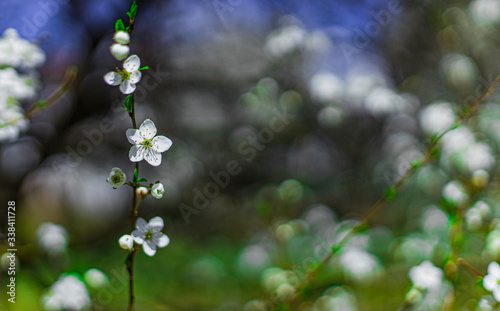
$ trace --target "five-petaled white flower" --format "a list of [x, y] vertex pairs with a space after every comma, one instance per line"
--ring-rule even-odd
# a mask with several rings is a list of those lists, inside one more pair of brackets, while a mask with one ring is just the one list
[[120, 237], [119, 241], [118, 241], [121, 248], [124, 249], [128, 250], [132, 250], [134, 245], [134, 240], [132, 236], [130, 235], [122, 235], [124, 236]]
[[437, 289], [441, 287], [443, 278], [443, 271], [439, 268], [433, 265], [430, 261], [426, 260], [419, 265], [411, 268], [409, 272], [409, 276], [411, 280], [415, 286], [424, 289]]
[[164, 234], [160, 231], [164, 228], [164, 223], [162, 218], [157, 216], [153, 218], [147, 223], [143, 218], [139, 217], [136, 222], [136, 229], [132, 233], [134, 240], [137, 244], [142, 244], [144, 252], [149, 256], [155, 255], [157, 247], [164, 247], [168, 245], [170, 241], [167, 235]]
[[107, 73], [104, 77], [104, 81], [108, 84], [114, 86], [120, 85], [119, 86], [120, 91], [124, 94], [130, 94], [134, 92], [136, 88], [136, 84], [141, 80], [142, 75], [140, 71], [140, 60], [137, 55], [133, 55], [128, 57], [123, 64], [123, 70], [118, 70]]
[[483, 282], [483, 284], [484, 288], [492, 292], [495, 299], [495, 300], [500, 301], [500, 267], [498, 263], [496, 262], [491, 262], [488, 266], [487, 270], [488, 274], [484, 277]]
[[157, 183], [152, 186], [151, 193], [155, 198], [160, 199], [163, 197], [164, 191], [164, 187], [162, 183]]
[[114, 167], [111, 171], [107, 180], [106, 181], [115, 189], [122, 186], [125, 182], [126, 180], [126, 176], [124, 172], [119, 168], [118, 167]]
[[155, 137], [157, 130], [154, 122], [147, 118], [138, 129], [129, 129], [126, 131], [126, 135], [130, 143], [134, 145], [130, 148], [129, 155], [130, 161], [134, 162], [138, 162], [144, 159], [150, 164], [154, 166], [157, 166], [161, 164], [161, 153], [169, 149], [173, 142], [167, 137], [160, 135]]

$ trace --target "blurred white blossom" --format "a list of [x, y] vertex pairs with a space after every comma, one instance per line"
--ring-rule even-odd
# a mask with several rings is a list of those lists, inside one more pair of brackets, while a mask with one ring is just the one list
[[475, 0], [470, 3], [469, 9], [473, 19], [476, 23], [480, 25], [495, 24], [500, 21], [500, 1], [496, 0]]
[[105, 273], [98, 269], [94, 268], [87, 270], [84, 275], [84, 279], [87, 285], [92, 288], [95, 289], [100, 289], [106, 287], [110, 285], [110, 281], [108, 276]]
[[345, 88], [345, 83], [338, 77], [332, 73], [328, 72], [319, 72], [314, 75], [309, 82], [309, 92], [311, 93], [311, 97], [319, 103], [323, 105], [331, 103], [338, 103], [342, 101], [344, 96]]
[[452, 108], [452, 104], [445, 102], [440, 102], [436, 103], [432, 103], [421, 110], [420, 115], [420, 124], [424, 132], [431, 135], [434, 134], [438, 134], [450, 128], [454, 123], [456, 118]]
[[443, 197], [449, 202], [457, 206], [464, 204], [467, 201], [468, 197], [464, 187], [459, 181], [454, 180], [449, 182], [443, 187], [442, 192]]
[[50, 288], [46, 294], [41, 297], [41, 303], [44, 309], [48, 311], [73, 311], [86, 310], [91, 307], [91, 302], [88, 291], [84, 283], [75, 276], [73, 275], [62, 275]]
[[379, 273], [381, 268], [379, 263], [378, 258], [362, 249], [355, 247], [346, 247], [340, 257], [340, 262], [344, 271], [355, 280], [365, 280], [368, 278], [376, 276]]
[[65, 228], [61, 225], [57, 225], [49, 222], [41, 224], [37, 231], [37, 237], [39, 246], [46, 251], [54, 254], [62, 252], [66, 250], [68, 243], [68, 233]]
[[439, 268], [433, 265], [430, 261], [426, 260], [419, 265], [412, 267], [409, 271], [409, 277], [412, 283], [417, 287], [424, 289], [432, 290], [436, 290], [440, 288], [442, 284], [443, 280], [443, 271]]
[[17, 68], [21, 68], [32, 69], [41, 65], [45, 62], [45, 55], [39, 46], [19, 37], [17, 30], [10, 28], [5, 30], [2, 37], [0, 37], [0, 66], [9, 66]]

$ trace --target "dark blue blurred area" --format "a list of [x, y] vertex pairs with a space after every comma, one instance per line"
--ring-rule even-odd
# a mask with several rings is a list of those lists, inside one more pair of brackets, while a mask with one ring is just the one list
[[[373, 13], [387, 6], [390, 0], [340, 0], [332, 1], [320, 0], [314, 1], [292, 0], [204, 0], [188, 1], [182, 0], [158, 1], [138, 1], [139, 6], [140, 30], [148, 32], [160, 37], [160, 41], [167, 44], [179, 41], [193, 43], [199, 40], [209, 40], [212, 35], [218, 31], [244, 31], [263, 36], [277, 26], [280, 17], [288, 15], [296, 16], [306, 30], [320, 30], [327, 34], [334, 42], [346, 37], [352, 39], [354, 27], [363, 28], [369, 20], [373, 20]], [[101, 38], [112, 33], [114, 22], [119, 18], [127, 18], [124, 14], [130, 4], [126, 1], [114, 0], [101, 1], [97, 0], [28, 0], [24, 1], [7, 0], [0, 2], [0, 31], [10, 28], [16, 28], [22, 37], [39, 42], [48, 55], [48, 65], [61, 68], [70, 64], [82, 64]], [[381, 40], [384, 36], [377, 36], [376, 40]]]

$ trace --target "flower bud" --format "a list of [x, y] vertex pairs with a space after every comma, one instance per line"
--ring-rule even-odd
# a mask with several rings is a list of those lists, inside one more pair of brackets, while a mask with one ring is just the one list
[[112, 45], [111, 44], [110, 51], [114, 58], [120, 61], [126, 58], [129, 54], [130, 49], [129, 46], [120, 44], [118, 43], [116, 43]]
[[124, 44], [128, 44], [130, 41], [130, 37], [128, 33], [124, 31], [117, 31], [113, 37], [116, 43]]
[[107, 180], [106, 181], [115, 189], [124, 185], [126, 180], [126, 176], [124, 172], [119, 168], [115, 167], [116, 168], [112, 168], [112, 169]]
[[145, 187], [138, 187], [136, 190], [137, 195], [141, 198], [143, 198], [148, 194], [149, 190]]
[[152, 194], [154, 198], [160, 199], [163, 197], [164, 191], [164, 187], [162, 183], [157, 183], [152, 186], [151, 194]]
[[134, 243], [133, 237], [130, 235], [124, 235], [118, 240], [119, 244], [122, 249], [131, 250], [133, 249]]

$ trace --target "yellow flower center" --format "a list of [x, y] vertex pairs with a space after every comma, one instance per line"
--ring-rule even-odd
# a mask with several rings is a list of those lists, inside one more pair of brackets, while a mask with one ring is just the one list
[[142, 142], [142, 146], [147, 149], [150, 149], [148, 148], [152, 147], [152, 143], [151, 140], [147, 139]]

